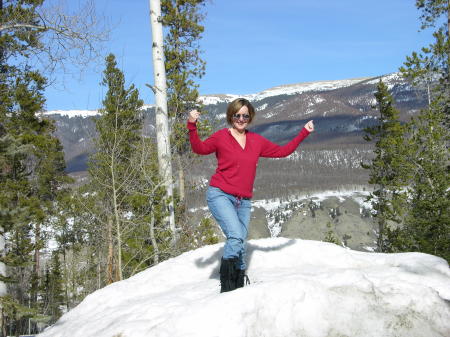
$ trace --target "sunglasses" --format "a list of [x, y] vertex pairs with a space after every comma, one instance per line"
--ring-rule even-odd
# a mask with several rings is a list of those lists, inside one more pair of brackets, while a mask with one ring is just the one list
[[248, 114], [235, 114], [232, 116], [233, 120], [240, 120], [241, 116], [243, 119], [244, 120], [248, 120], [250, 119], [250, 115]]

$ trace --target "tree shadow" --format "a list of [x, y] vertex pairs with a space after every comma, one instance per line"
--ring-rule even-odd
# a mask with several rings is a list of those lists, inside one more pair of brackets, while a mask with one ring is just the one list
[[[250, 267], [252, 259], [253, 253], [256, 251], [260, 251], [270, 253], [268, 252], [280, 250], [292, 245], [295, 244], [295, 239], [291, 239], [286, 242], [282, 244], [276, 246], [268, 247], [261, 247], [255, 244], [247, 243], [247, 254], [246, 259], [247, 265], [247, 269]], [[195, 261], [196, 266], [200, 268], [204, 268], [216, 263], [219, 262], [223, 254], [223, 246], [210, 256], [206, 258], [200, 258]], [[219, 279], [219, 273], [220, 263], [213, 269], [209, 279]]]

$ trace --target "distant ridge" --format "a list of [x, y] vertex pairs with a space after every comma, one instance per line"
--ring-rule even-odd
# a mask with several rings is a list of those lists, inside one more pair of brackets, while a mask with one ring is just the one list
[[[364, 82], [367, 84], [372, 84], [377, 83], [381, 78], [391, 88], [393, 83], [401, 79], [400, 73], [392, 73], [382, 76], [364, 77], [340, 80], [328, 80], [304, 82], [289, 84], [285, 84], [269, 88], [257, 93], [251, 94], [212, 94], [200, 95], [199, 100], [205, 105], [215, 105], [223, 103], [228, 103], [237, 98], [242, 97], [247, 99], [252, 102], [257, 102], [270, 97], [284, 95], [294, 95], [307, 92], [320, 91], [328, 91], [351, 86], [355, 84]], [[70, 117], [88, 117], [98, 115], [98, 110], [54, 110], [50, 111], [45, 111], [43, 115], [58, 115]], [[155, 105], [145, 104], [142, 109], [153, 109]]]
[[269, 97], [281, 95], [292, 95], [310, 91], [326, 91], [346, 87], [361, 82], [377, 78], [379, 77], [363, 77], [359, 78], [340, 80], [329, 80], [297, 83], [293, 84], [288, 84], [276, 86], [254, 94], [244, 94], [240, 95], [236, 94], [212, 94], [200, 96], [200, 100], [206, 105], [223, 103], [227, 103], [238, 97], [243, 97], [253, 102], [262, 100]]

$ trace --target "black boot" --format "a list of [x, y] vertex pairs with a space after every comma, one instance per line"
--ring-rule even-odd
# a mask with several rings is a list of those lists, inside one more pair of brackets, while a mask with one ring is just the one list
[[245, 270], [238, 270], [237, 273], [236, 284], [236, 288], [239, 288], [244, 287], [244, 282], [245, 284], [245, 285], [249, 285], [250, 283], [248, 276], [245, 274]]
[[238, 258], [226, 259], [222, 258], [221, 262], [220, 271], [220, 275], [221, 293], [231, 291], [236, 289], [236, 281], [238, 273], [236, 266]]

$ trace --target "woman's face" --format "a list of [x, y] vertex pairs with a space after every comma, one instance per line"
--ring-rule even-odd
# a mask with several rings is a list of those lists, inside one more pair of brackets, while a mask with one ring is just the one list
[[248, 109], [244, 104], [237, 113], [233, 115], [232, 119], [233, 123], [233, 127], [238, 131], [239, 131], [243, 132], [248, 125], [249, 119], [250, 117]]

